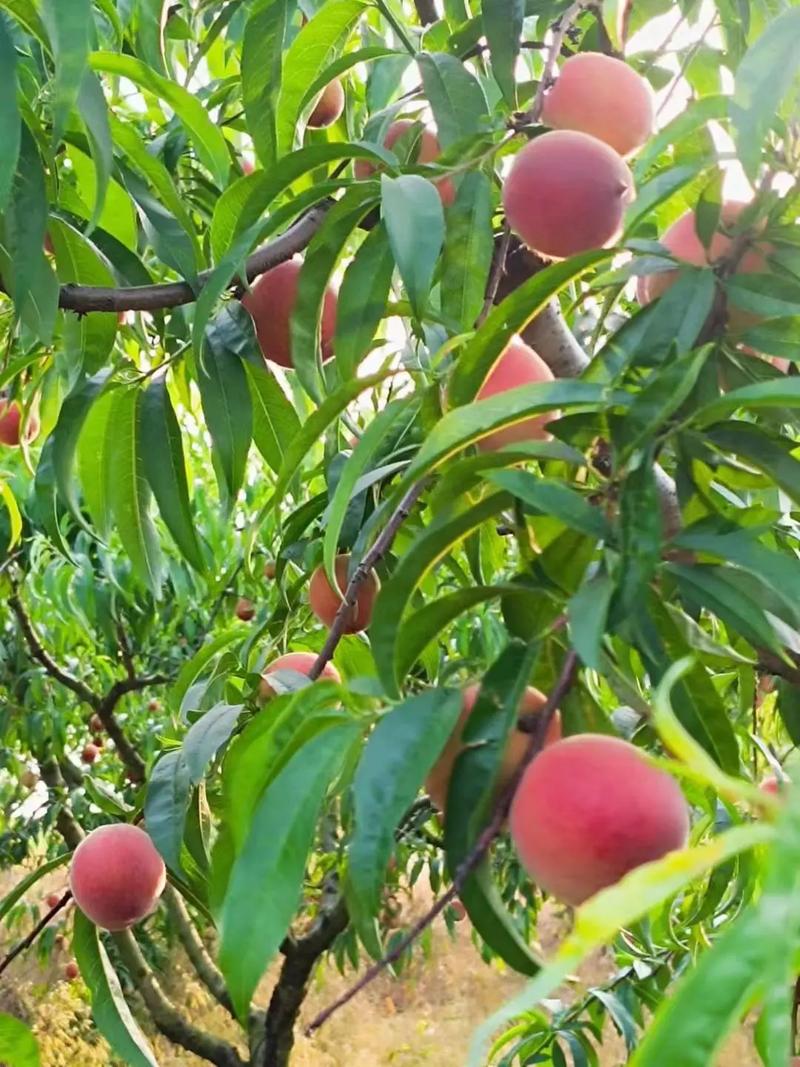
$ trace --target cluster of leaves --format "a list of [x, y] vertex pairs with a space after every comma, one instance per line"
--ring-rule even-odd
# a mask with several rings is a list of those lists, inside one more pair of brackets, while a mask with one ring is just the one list
[[[646, 748], [679, 756], [695, 818], [692, 847], [631, 877], [587, 906], [554, 962], [545, 968], [530, 945], [539, 899], [503, 843], [472, 874], [461, 895], [483, 951], [535, 979], [492, 1054], [505, 1064], [592, 1063], [606, 1017], [634, 1048], [647, 1011], [659, 1010], [633, 1062], [702, 1065], [745, 1007], [763, 1005], [757, 1046], [767, 1067], [785, 1067], [791, 1041], [789, 991], [799, 946], [796, 802], [776, 824], [749, 824], [737, 802], [762, 803], [747, 780], [799, 742], [800, 565], [797, 554], [800, 465], [796, 455], [800, 380], [742, 352], [741, 344], [796, 362], [800, 329], [796, 103], [798, 7], [776, 15], [766, 3], [712, 6], [718, 46], [699, 35], [675, 54], [659, 46], [630, 60], [659, 89], [680, 69], [693, 98], [634, 160], [638, 191], [618, 250], [588, 252], [535, 272], [483, 317], [496, 239], [503, 227], [498, 194], [506, 159], [537, 129], [524, 117], [535, 96], [549, 27], [568, 10], [566, 3], [449, 0], [431, 25], [397, 0], [235, 0], [168, 5], [157, 0], [0, 0], [0, 239], [2, 387], [42, 432], [2, 458], [2, 582], [21, 602], [52, 660], [102, 694], [127, 675], [166, 675], [166, 693], [133, 692], [112, 709], [149, 770], [141, 786], [108, 749], [89, 775], [76, 764], [91, 710], [40, 660], [10, 609], [2, 633], [3, 861], [19, 863], [33, 842], [53, 858], [0, 907], [9, 916], [39, 875], [62, 863], [64, 812], [82, 827], [141, 816], [197, 919], [219, 929], [218, 960], [235, 1013], [247, 1027], [255, 988], [287, 937], [325, 919], [331, 894], [342, 896], [351, 924], [333, 945], [340, 964], [386, 951], [385, 896], [406, 870], [453, 878], [487, 821], [501, 752], [525, 684], [551, 690], [572, 647], [583, 671], [561, 706], [565, 731], [621, 732]], [[263, 666], [283, 649], [319, 651], [326, 637], [306, 605], [307, 575], [320, 562], [331, 575], [338, 551], [362, 558], [414, 484], [425, 488], [379, 567], [383, 583], [369, 635], [342, 638], [333, 658], [344, 680], [301, 687], [290, 677], [265, 709], [255, 696]], [[722, 170], [710, 123], [724, 124], [757, 194], [747, 220], [770, 247], [769, 275], [686, 270], [661, 300], [641, 310], [629, 300], [633, 277], [665, 266], [658, 235], [690, 206], [707, 243], [721, 218]], [[283, 374], [262, 360], [249, 316], [230, 294], [256, 246], [301, 231], [304, 260], [291, 325], [294, 370]], [[476, 402], [478, 387], [509, 340], [555, 300], [575, 323], [592, 360], [584, 374]], [[153, 1063], [114, 976], [128, 964], [79, 918], [75, 946], [102, 1031], [128, 1063]], [[570, 6], [566, 50], [615, 49], [672, 4]], [[483, 681], [465, 752], [455, 764], [445, 830], [417, 794], [459, 716], [463, 682]], [[548, 1014], [535, 1007], [591, 948], [615, 939], [622, 970], [610, 987]], [[435, 121], [443, 154], [434, 165], [409, 162], [411, 142], [381, 147], [388, 124], [399, 115]], [[558, 412], [550, 440], [487, 453], [472, 447], [488, 433], [541, 412]], [[336, 76], [346, 84], [345, 114], [326, 131], [305, 129], [318, 92]], [[334, 360], [319, 362], [319, 317], [330, 280], [340, 282]], [[12, 1064], [36, 1062], [24, 1029], [0, 1026], [0, 1056]], [[742, 338], [708, 327], [726, 301], [756, 317]], [[676, 530], [662, 520], [663, 468], [674, 478], [683, 524]], [[251, 625], [230, 620], [238, 594], [259, 607]], [[775, 695], [755, 700], [760, 675], [785, 674]], [[448, 174], [456, 199], [445, 210], [433, 182]], [[351, 163], [362, 158], [381, 170], [356, 182]], [[45, 776], [29, 797], [24, 772]]]

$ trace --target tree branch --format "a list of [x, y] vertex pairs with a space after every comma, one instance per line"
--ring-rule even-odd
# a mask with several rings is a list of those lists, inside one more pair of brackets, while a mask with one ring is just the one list
[[351, 579], [330, 629], [325, 643], [308, 675], [311, 680], [317, 679], [326, 665], [331, 659], [344, 633], [349, 613], [356, 601], [359, 588], [371, 572], [389, 550], [400, 527], [408, 516], [427, 485], [427, 479], [422, 479], [409, 489], [388, 521], [384, 529], [359, 564]]
[[36, 633], [19, 596], [18, 592], [15, 588], [8, 602], [18, 621], [21, 630], [32, 656], [42, 665], [47, 673], [78, 696], [80, 700], [95, 708], [99, 699], [95, 693], [81, 681], [58, 665], [44, 648]]
[[304, 938], [286, 943], [283, 948], [285, 958], [269, 1004], [263, 1031], [263, 1045], [256, 1048], [253, 1063], [259, 1067], [287, 1067], [294, 1043], [294, 1028], [315, 966], [319, 959], [348, 925], [349, 917], [344, 899], [340, 897], [329, 911], [323, 913], [311, 931]]
[[52, 920], [69, 902], [72, 898], [72, 891], [66, 891], [56, 905], [52, 907], [34, 927], [29, 934], [10, 950], [0, 963], [0, 976], [17, 957], [34, 943], [42, 932]]
[[164, 890], [164, 900], [168, 911], [177, 931], [180, 940], [197, 974], [214, 998], [236, 1019], [236, 1014], [226, 987], [224, 978], [209, 954], [181, 896], [169, 883]]
[[436, 10], [435, 0], [414, 0], [414, 4], [418, 18], [422, 26], [427, 26], [437, 21], [439, 17]]
[[[186, 282], [163, 283], [144, 286], [123, 288], [78, 285], [72, 283], [61, 286], [58, 307], [81, 314], [91, 312], [156, 311], [193, 303], [214, 272], [212, 268], [198, 274], [196, 290]], [[325, 217], [330, 205], [325, 202], [314, 207], [282, 234], [266, 244], [251, 255], [245, 263], [245, 277], [250, 281], [307, 247]], [[231, 285], [232, 289], [240, 283], [237, 278]]]
[[396, 944], [391, 951], [370, 967], [359, 980], [313, 1019], [306, 1029], [307, 1036], [318, 1029], [337, 1011], [351, 1000], [393, 963], [397, 961], [408, 948], [460, 892], [467, 880], [481, 862], [505, 824], [514, 794], [528, 764], [542, 748], [552, 719], [559, 705], [570, 690], [577, 676], [578, 660], [576, 653], [571, 649], [567, 654], [558, 679], [544, 706], [536, 714], [521, 716], [518, 721], [521, 731], [531, 734], [525, 756], [508, 785], [499, 797], [491, 819], [454, 875], [452, 885]]
[[149, 966], [133, 933], [129, 929], [111, 935], [137, 989], [140, 993], [155, 1025], [162, 1034], [181, 1047], [220, 1067], [244, 1067], [244, 1062], [235, 1048], [227, 1042], [217, 1038], [192, 1025], [182, 1017], [165, 994], [154, 973]]

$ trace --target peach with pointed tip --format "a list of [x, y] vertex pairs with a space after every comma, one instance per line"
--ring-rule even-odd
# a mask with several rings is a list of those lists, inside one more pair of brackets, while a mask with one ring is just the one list
[[[411, 153], [414, 161], [422, 164], [435, 163], [442, 152], [436, 133], [429, 127], [423, 127], [419, 134], [416, 151]], [[412, 120], [398, 119], [389, 126], [383, 143], [384, 147], [391, 150], [401, 137], [407, 133], [415, 124]], [[455, 200], [455, 188], [451, 178], [443, 178], [435, 183], [443, 204], [448, 207]], [[366, 160], [358, 159], [354, 165], [354, 175], [359, 180], [365, 180], [375, 172], [376, 167]]]
[[166, 871], [164, 861], [146, 832], [138, 826], [119, 823], [96, 828], [84, 839], [73, 854], [70, 870], [70, 885], [76, 904], [85, 915], [99, 927], [113, 931], [123, 930], [139, 922], [154, 910], [166, 884]]
[[548, 258], [562, 259], [584, 251], [606, 247], [614, 242], [621, 232], [625, 208], [634, 196], [633, 175], [624, 160], [609, 146], [591, 135], [571, 130], [556, 130], [542, 135], [527, 144], [516, 156], [503, 185], [503, 202], [508, 224], [530, 249]]
[[[528, 384], [553, 381], [554, 377], [549, 367], [538, 354], [518, 337], [513, 337], [504, 351], [492, 367], [476, 395], [476, 400], [488, 398]], [[550, 412], [528, 418], [490, 434], [479, 441], [477, 447], [482, 451], [492, 451], [522, 442], [549, 439], [546, 427], [549, 421], [557, 417], [557, 412]]]
[[[296, 300], [302, 262], [296, 259], [290, 259], [265, 272], [243, 298], [242, 303], [253, 319], [259, 344], [264, 357], [286, 368], [292, 367], [290, 320]], [[325, 291], [321, 321], [321, 350], [323, 361], [333, 357], [333, 342], [336, 324], [337, 294], [331, 285]]]
[[[309, 585], [309, 604], [316, 617], [327, 627], [331, 627], [339, 609], [348, 584], [348, 574], [350, 557], [347, 553], [336, 557], [334, 570], [340, 594], [333, 589], [322, 565], [315, 569]], [[343, 633], [354, 634], [366, 629], [370, 623], [375, 599], [380, 589], [380, 582], [374, 571], [370, 571], [358, 590], [355, 602], [347, 613]]]
[[[468, 720], [475, 706], [481, 688], [477, 683], [464, 689], [462, 710], [455, 728], [425, 782], [425, 787], [432, 801], [441, 812], [445, 810], [447, 795], [455, 761], [464, 748], [462, 738]], [[497, 779], [497, 793], [502, 792], [508, 785], [526, 754], [531, 735], [515, 728], [509, 735]], [[546, 696], [534, 687], [527, 687], [520, 703], [519, 714], [539, 712], [546, 702]], [[551, 745], [561, 737], [561, 724], [560, 715], [557, 711], [549, 725], [544, 745]]]
[[565, 903], [577, 906], [602, 889], [616, 883], [631, 870], [684, 845], [689, 831], [688, 806], [674, 778], [653, 766], [633, 744], [607, 735], [583, 734], [558, 741], [538, 755], [526, 769], [513, 800], [510, 813], [510, 832], [524, 867], [540, 887]]
[[312, 128], [323, 128], [331, 125], [338, 120], [344, 110], [345, 98], [344, 90], [341, 82], [337, 77], [327, 85], [319, 95], [307, 122], [308, 126]]
[[554, 85], [545, 96], [541, 122], [555, 129], [580, 131], [593, 136], [607, 144], [622, 156], [630, 155], [645, 143], [653, 131], [655, 117], [653, 93], [647, 81], [622, 60], [595, 52], [582, 52], [567, 58]]
[[[259, 687], [259, 699], [264, 702], [274, 696], [276, 691], [270, 684], [268, 679], [270, 674], [282, 670], [293, 671], [307, 676], [317, 659], [317, 654], [308, 652], [294, 652], [282, 655], [273, 661], [264, 669]], [[341, 683], [341, 676], [333, 663], [328, 662], [322, 670], [320, 678]]]

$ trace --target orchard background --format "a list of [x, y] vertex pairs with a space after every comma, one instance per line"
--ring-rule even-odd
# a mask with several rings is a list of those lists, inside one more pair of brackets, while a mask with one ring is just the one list
[[[0, 0], [0, 675], [2, 922], [0, 1060], [14, 1067], [62, 1063], [31, 1001], [11, 994], [34, 958], [62, 983], [84, 1034], [83, 998], [114, 1062], [153, 1067], [173, 1048], [220, 1067], [285, 1067], [337, 1024], [412, 969], [435, 968], [442, 923], [471, 933], [473, 955], [502, 994], [469, 1011], [469, 1065], [711, 1065], [733, 1030], [765, 1067], [800, 1062], [800, 798], [792, 786], [800, 728], [800, 561], [798, 554], [800, 359], [800, 7], [788, 3], [498, 0]], [[577, 996], [563, 988], [605, 945], [607, 964]]]

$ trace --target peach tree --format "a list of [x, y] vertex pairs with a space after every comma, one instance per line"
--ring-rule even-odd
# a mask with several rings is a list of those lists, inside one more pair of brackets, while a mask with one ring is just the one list
[[[783, 1067], [796, 1052], [800, 949], [800, 803], [791, 784], [800, 727], [800, 565], [797, 552], [800, 263], [798, 228], [800, 9], [796, 4], [590, 0], [0, 0], [0, 531], [3, 862], [18, 878], [0, 908], [6, 934], [1, 976], [23, 951], [70, 949], [65, 975], [86, 983], [97, 1028], [122, 1063], [154, 1065], [149, 1031], [220, 1067], [284, 1067], [314, 969], [328, 955], [353, 978], [350, 990], [304, 1026], [312, 1033], [382, 971], [403, 966], [435, 920], [468, 915], [477, 952], [531, 978], [524, 992], [476, 1030], [469, 1063], [595, 1065], [606, 1023], [619, 1029], [635, 1067], [704, 1066], [747, 1011], [755, 1014], [755, 1049], [766, 1067]], [[163, 988], [158, 971], [177, 940], [206, 988], [239, 1025], [236, 1043], [214, 1034]], [[591, 951], [610, 944], [618, 969], [608, 983], [562, 1003], [556, 991]], [[537, 916], [546, 897], [576, 909], [560, 948], [546, 961], [536, 946]], [[0, 1017], [0, 1060], [16, 1067], [39, 1064], [35, 1038], [19, 1018]], [[435, 903], [413, 926], [397, 928], [391, 898], [425, 874]]]

